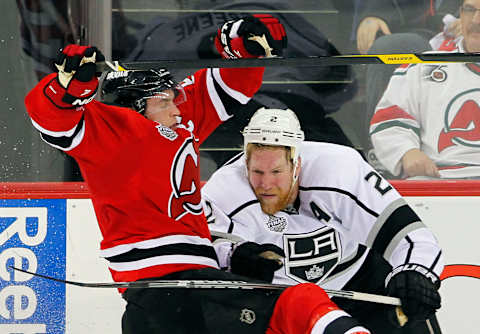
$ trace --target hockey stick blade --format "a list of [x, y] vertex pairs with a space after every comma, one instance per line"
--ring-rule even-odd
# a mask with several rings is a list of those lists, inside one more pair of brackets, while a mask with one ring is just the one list
[[[262, 283], [258, 283], [239, 281], [196, 280], [151, 280], [127, 282], [97, 283], [90, 283], [67, 280], [60, 279], [28, 271], [10, 266], [13, 269], [24, 273], [65, 284], [82, 287], [97, 288], [183, 288], [206, 289], [258, 289], [281, 290], [288, 288], [291, 285], [285, 285]], [[331, 297], [345, 298], [354, 300], [378, 303], [398, 306], [402, 305], [399, 298], [373, 294], [350, 291], [323, 289]]]
[[154, 68], [166, 68], [170, 69], [177, 68], [183, 69], [190, 68], [221, 68], [244, 67], [275, 67], [282, 66], [301, 67], [350, 65], [361, 64], [397, 64], [436, 63], [461, 62], [480, 62], [480, 54], [470, 53], [439, 53], [417, 54], [408, 53], [410, 54], [391, 54], [357, 55], [319, 56], [288, 58], [277, 57], [271, 58], [226, 59], [211, 59], [169, 60], [133, 61], [129, 62], [117, 61], [112, 62], [108, 61], [97, 63], [97, 72], [101, 72], [114, 70], [118, 71], [131, 70], [146, 70]]

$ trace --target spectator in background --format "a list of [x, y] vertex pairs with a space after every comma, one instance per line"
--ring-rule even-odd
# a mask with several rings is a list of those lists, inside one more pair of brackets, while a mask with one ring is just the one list
[[[449, 14], [456, 14], [461, 0], [359, 0], [361, 4], [361, 9], [358, 14], [358, 24], [354, 29], [358, 51], [363, 54], [410, 53], [420, 53], [433, 49], [428, 41], [444, 27], [444, 17]], [[366, 112], [364, 120], [364, 147], [368, 150], [371, 146], [368, 134], [369, 123], [376, 106], [382, 95], [397, 65], [368, 65], [366, 72]], [[369, 161], [372, 162], [369, 153]]]
[[[394, 72], [387, 89], [377, 107], [370, 126], [371, 138], [377, 159], [395, 176], [429, 178], [480, 178], [480, 87], [480, 68], [477, 63], [448, 63], [446, 64], [414, 64], [401, 66]], [[480, 0], [464, 0], [460, 10], [460, 23], [463, 36], [452, 52], [480, 52]]]
[[[362, 9], [358, 15], [358, 25], [356, 28], [356, 39], [358, 51], [362, 54], [373, 53], [372, 46], [378, 37], [398, 34], [409, 33], [408, 37], [399, 35], [400, 40], [405, 38], [405, 42], [413, 46], [427, 46], [430, 38], [443, 28], [442, 18], [447, 14], [453, 14], [458, 10], [459, 0], [363, 0]], [[396, 36], [391, 36], [392, 38], [379, 42], [383, 48], [397, 49], [406, 45], [397, 45]], [[416, 50], [417, 53], [426, 50]], [[380, 46], [373, 48], [377, 50]]]
[[[232, 136], [231, 133], [239, 133], [247, 123], [253, 112], [263, 106], [271, 108], [284, 108], [289, 107], [300, 111], [299, 116], [303, 124], [306, 138], [310, 140], [331, 142], [350, 146], [354, 146], [340, 126], [329, 116], [339, 110], [344, 103], [352, 99], [357, 90], [356, 82], [351, 66], [337, 66], [333, 67], [274, 67], [266, 68], [263, 85], [260, 90], [246, 106], [248, 111], [233, 121], [226, 122], [213, 133], [204, 144], [203, 148], [240, 148], [242, 143], [238, 136]], [[206, 5], [211, 12], [202, 12], [179, 16], [176, 20], [165, 16], [159, 16], [152, 20], [139, 35], [137, 46], [130, 56], [130, 60], [173, 59], [190, 59], [196, 57], [200, 59], [213, 58], [221, 58], [210, 42], [216, 33], [216, 26], [218, 22], [243, 16], [242, 11], [259, 10], [263, 12], [274, 11], [284, 25], [288, 36], [288, 47], [282, 55], [286, 57], [331, 56], [340, 54], [334, 46], [330, 43], [325, 35], [306, 20], [302, 15], [284, 12], [292, 9], [290, 2], [276, 0], [261, 2], [237, 2], [229, 1], [215, 7], [203, 2], [202, 11]], [[211, 168], [212, 171], [239, 151], [230, 151], [223, 152], [211, 152], [207, 157], [213, 161]], [[208, 178], [208, 171], [202, 171], [202, 179]]]

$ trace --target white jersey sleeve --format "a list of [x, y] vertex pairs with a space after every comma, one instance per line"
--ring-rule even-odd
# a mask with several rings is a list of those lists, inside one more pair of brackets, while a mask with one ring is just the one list
[[380, 162], [394, 175], [398, 176], [402, 172], [401, 159], [406, 152], [414, 148], [420, 149], [420, 143], [419, 104], [421, 91], [419, 87], [420, 66], [415, 64], [403, 65], [396, 69], [393, 74], [386, 90], [376, 107], [374, 116], [372, 118], [370, 126], [370, 134], [375, 153]]
[[[314, 153], [322, 148], [311, 150], [312, 158], [302, 171], [300, 194], [302, 201], [307, 201], [313, 212], [321, 220], [348, 236], [345, 240], [353, 240], [368, 247], [383, 256], [394, 268], [411, 263], [419, 264], [439, 276], [443, 268], [442, 252], [435, 237], [395, 189], [356, 152], [351, 148], [334, 145], [325, 145], [324, 154]], [[331, 164], [325, 163], [332, 160]]]

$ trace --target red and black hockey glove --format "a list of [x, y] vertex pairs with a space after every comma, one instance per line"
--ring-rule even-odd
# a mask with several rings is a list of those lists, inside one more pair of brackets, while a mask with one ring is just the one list
[[[408, 265], [399, 267], [392, 271], [387, 278], [387, 291], [388, 295], [400, 298], [403, 312], [411, 322], [419, 321], [423, 321], [434, 315], [441, 305], [441, 298], [437, 290], [441, 284], [437, 276], [422, 266], [418, 265]], [[387, 315], [391, 323], [398, 326], [397, 314], [393, 306], [389, 311]]]
[[283, 266], [282, 258], [285, 257], [284, 251], [279, 247], [273, 244], [260, 244], [253, 242], [244, 242], [234, 248], [233, 252], [230, 259], [230, 269], [232, 273], [260, 280], [268, 282], [272, 282], [274, 272]]
[[76, 45], [72, 44], [59, 51], [55, 64], [58, 73], [56, 79], [51, 81], [45, 90], [45, 93], [56, 106], [60, 108], [72, 108], [76, 106], [84, 105], [92, 101], [96, 93], [98, 86], [98, 81], [95, 62], [106, 60], [103, 54], [95, 47]]
[[247, 58], [270, 57], [281, 56], [283, 49], [287, 47], [287, 38], [285, 29], [278, 19], [268, 14], [254, 14], [235, 21], [229, 21], [222, 25], [218, 31], [215, 41], [216, 48], [223, 58], [233, 59], [240, 58]]

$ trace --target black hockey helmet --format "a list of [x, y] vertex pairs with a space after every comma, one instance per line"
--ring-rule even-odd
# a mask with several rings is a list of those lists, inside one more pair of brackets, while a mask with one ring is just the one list
[[152, 69], [148, 70], [138, 70], [116, 71], [108, 72], [103, 80], [101, 88], [101, 99], [104, 103], [116, 105], [133, 109], [144, 115], [146, 104], [146, 99], [159, 96], [163, 92], [170, 89], [174, 91], [175, 97], [175, 105], [184, 102], [186, 97], [182, 87], [175, 81], [169, 71], [165, 69]]

